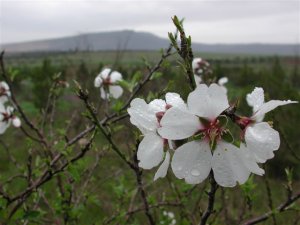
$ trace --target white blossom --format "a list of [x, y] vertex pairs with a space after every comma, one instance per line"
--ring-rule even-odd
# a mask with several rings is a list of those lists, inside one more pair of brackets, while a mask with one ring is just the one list
[[123, 93], [123, 91], [122, 87], [117, 84], [117, 82], [122, 80], [122, 74], [116, 71], [111, 71], [111, 69], [107, 68], [106, 68], [100, 72], [97, 76], [94, 81], [94, 86], [96, 87], [100, 87], [100, 94], [102, 99], [107, 99], [110, 97], [112, 97], [116, 99], [120, 97]]
[[0, 134], [3, 134], [10, 125], [12, 123], [14, 127], [19, 127], [21, 126], [21, 122], [19, 118], [14, 115], [13, 112], [14, 111], [13, 107], [9, 106], [5, 107], [4, 104], [0, 103]]
[[165, 144], [169, 142], [170, 149], [172, 145], [169, 140], [166, 140], [160, 136], [157, 132], [157, 130], [160, 126], [160, 122], [164, 115], [166, 111], [170, 108], [179, 108], [186, 111], [186, 105], [179, 95], [175, 93], [167, 93], [165, 97], [166, 100], [156, 99], [152, 101], [148, 104], [142, 99], [136, 98], [132, 100], [130, 107], [128, 111], [130, 118], [131, 123], [140, 129], [144, 136], [138, 148], [137, 157], [139, 161], [139, 166], [144, 169], [150, 169], [160, 164], [161, 164], [155, 175], [154, 180], [158, 179], [160, 177], [165, 177], [169, 166], [170, 160], [170, 154], [168, 151], [164, 152], [164, 148]]
[[[186, 183], [194, 184], [202, 182], [209, 174], [212, 169], [216, 182], [220, 185], [226, 187], [231, 187], [235, 186], [237, 182], [243, 184], [248, 178], [251, 172], [256, 172], [261, 174], [262, 172], [258, 167], [254, 159], [242, 154], [236, 146], [221, 140], [224, 130], [219, 123], [218, 118], [223, 111], [229, 107], [226, 93], [223, 88], [216, 84], [208, 86], [201, 84], [194, 91], [189, 94], [187, 105], [189, 110], [183, 110], [175, 107], [168, 110], [165, 114], [160, 123], [161, 127], [157, 130], [163, 138], [176, 140], [190, 137], [197, 133], [203, 134], [203, 139], [196, 141], [192, 141], [184, 144], [175, 150], [171, 164], [172, 169], [176, 177], [180, 179], [185, 179]], [[218, 142], [212, 154], [210, 143], [212, 140]], [[209, 124], [202, 124], [198, 117], [207, 119]]]
[[246, 99], [248, 104], [253, 108], [253, 115], [248, 119], [246, 118], [248, 124], [245, 129], [245, 140], [247, 147], [253, 155], [258, 163], [264, 163], [265, 161], [274, 157], [274, 151], [278, 150], [280, 145], [280, 138], [279, 133], [275, 130], [266, 122], [262, 122], [264, 117], [266, 113], [280, 106], [289, 104], [293, 103], [297, 103], [297, 101], [285, 100], [272, 100], [265, 103], [264, 96], [264, 89], [256, 87], [252, 92], [253, 93], [248, 94]]
[[210, 65], [207, 61], [199, 57], [198, 58], [194, 58], [192, 62], [192, 65], [194, 76], [195, 81], [197, 86], [202, 83], [202, 75], [209, 69]]
[[10, 98], [11, 94], [8, 84], [6, 82], [2, 81], [1, 83], [0, 81], [0, 103], [2, 103], [2, 104], [6, 102], [7, 102], [9, 96]]

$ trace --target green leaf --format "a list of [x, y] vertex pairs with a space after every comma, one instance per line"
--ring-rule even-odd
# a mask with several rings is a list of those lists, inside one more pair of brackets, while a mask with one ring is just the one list
[[234, 142], [234, 140], [233, 136], [229, 130], [228, 129], [226, 130], [222, 133], [222, 139], [227, 142], [232, 143]]
[[199, 117], [199, 119], [202, 125], [205, 127], [209, 126], [211, 122], [205, 118], [201, 117]]
[[218, 117], [219, 125], [221, 127], [226, 127], [228, 123], [228, 118], [224, 115], [222, 115]]
[[34, 219], [40, 216], [41, 214], [41, 212], [40, 211], [32, 210], [30, 211], [25, 212], [25, 216], [24, 214], [23, 219], [27, 219], [31, 220], [29, 219]]
[[139, 82], [143, 76], [144, 75], [140, 72], [142, 71], [139, 71], [135, 72], [135, 73], [132, 78], [131, 83], [135, 84]]
[[158, 79], [159, 78], [163, 76], [163, 73], [159, 72], [156, 72], [152, 74], [151, 79], [152, 80]]
[[81, 176], [80, 177], [80, 173], [79, 170], [75, 164], [73, 164], [68, 167], [68, 171], [72, 177], [76, 182], [79, 181]]
[[118, 112], [121, 110], [124, 104], [123, 101], [118, 99], [118, 100], [115, 101], [113, 106], [112, 107], [113, 111]]
[[125, 89], [131, 92], [132, 92], [132, 87], [131, 83], [130, 83], [125, 80], [120, 80], [116, 83]]

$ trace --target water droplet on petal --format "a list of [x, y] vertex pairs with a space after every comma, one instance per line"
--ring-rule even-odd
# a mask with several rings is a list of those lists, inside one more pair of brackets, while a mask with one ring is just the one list
[[199, 176], [200, 175], [200, 171], [196, 169], [193, 169], [191, 172], [192, 175], [195, 176]]

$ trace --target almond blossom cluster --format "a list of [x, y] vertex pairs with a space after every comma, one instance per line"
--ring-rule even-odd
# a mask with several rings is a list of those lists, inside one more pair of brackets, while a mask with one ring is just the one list
[[[272, 100], [265, 103], [263, 88], [255, 88], [253, 92], [247, 95], [247, 103], [253, 107], [253, 116], [228, 115], [227, 111], [230, 107], [227, 96], [227, 91], [220, 85], [214, 83], [209, 86], [205, 84], [199, 84], [196, 89], [189, 94], [186, 102], [176, 93], [167, 93], [164, 100], [156, 99], [147, 104], [143, 99], [137, 98], [132, 101], [128, 111], [131, 123], [137, 127], [145, 135], [139, 145], [137, 155], [140, 167], [144, 169], [150, 169], [156, 166], [160, 165], [155, 175], [154, 180], [160, 177], [165, 177], [170, 164], [174, 175], [190, 184], [196, 184], [202, 182], [212, 171], [216, 181], [220, 186], [229, 187], [245, 183], [251, 173], [263, 176], [264, 170], [259, 167], [258, 163], [263, 163], [274, 156], [274, 152], [279, 148], [280, 142], [279, 133], [266, 122], [262, 121], [265, 114], [279, 106], [297, 102], [288, 100], [289, 101]], [[227, 139], [231, 136], [228, 124], [230, 119], [241, 128], [240, 145], [233, 145], [233, 139]]]
[[0, 134], [3, 134], [6, 130], [11, 124], [15, 127], [19, 127], [21, 126], [21, 122], [19, 118], [14, 115], [14, 108], [10, 106], [5, 106], [6, 102], [8, 101], [11, 94], [9, 87], [7, 83], [2, 81], [1, 83], [0, 81]]

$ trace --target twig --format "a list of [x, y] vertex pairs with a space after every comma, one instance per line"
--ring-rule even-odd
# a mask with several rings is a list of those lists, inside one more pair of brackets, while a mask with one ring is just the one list
[[279, 212], [283, 212], [288, 209], [289, 206], [291, 205], [300, 198], [300, 192], [298, 193], [290, 198], [289, 198], [283, 203], [277, 207], [275, 212], [274, 212], [275, 211], [270, 211], [260, 216], [249, 220], [243, 223], [243, 225], [251, 225], [260, 223], [267, 220], [270, 217], [275, 213], [276, 212], [281, 213]]
[[153, 218], [150, 212], [149, 204], [147, 198], [147, 196], [145, 190], [143, 186], [142, 177], [142, 171], [139, 169], [138, 164], [137, 154], [135, 154], [134, 157], [134, 169], [136, 176], [138, 186], [139, 192], [140, 190], [141, 197], [143, 201], [144, 206], [145, 214], [147, 217], [150, 225], [155, 225], [154, 219]]
[[[269, 182], [267, 177], [265, 174], [264, 179], [265, 185], [267, 193], [268, 202], [268, 206], [271, 211], [275, 210], [274, 209], [273, 204], [272, 194]], [[271, 215], [273, 222], [274, 223], [272, 224], [277, 225], [275, 214], [273, 214]], [[264, 169], [266, 170], [266, 168], [264, 165]]]
[[96, 129], [89, 141], [81, 150], [78, 154], [71, 159], [65, 162], [63, 165], [56, 169], [56, 162], [60, 159], [61, 155], [62, 154], [58, 154], [58, 155], [54, 157], [49, 166], [36, 181], [32, 182], [32, 185], [28, 187], [22, 192], [11, 198], [10, 199], [8, 203], [9, 204], [13, 203], [13, 202], [17, 201], [17, 203], [12, 210], [9, 215], [9, 219], [12, 217], [17, 210], [31, 194], [41, 186], [51, 179], [54, 176], [62, 172], [71, 164], [82, 158], [91, 147], [96, 133]]
[[[175, 202], [161, 202], [154, 205], [149, 205], [149, 209], [156, 208], [158, 208], [166, 206], [178, 207], [182, 206], [182, 204]], [[126, 212], [124, 216], [129, 216], [131, 215], [145, 210], [145, 208], [144, 207], [140, 207]], [[110, 218], [104, 221], [103, 224], [104, 225], [110, 224], [113, 221], [121, 215], [119, 214], [115, 214]]]
[[113, 151], [116, 152], [119, 157], [131, 168], [134, 166], [119, 149], [115, 143], [112, 139], [111, 135], [105, 129], [102, 124], [97, 117], [97, 113], [95, 109], [88, 100], [88, 93], [82, 89], [80, 85], [77, 83], [78, 90], [77, 94], [80, 99], [83, 100], [83, 101], [91, 116], [95, 125], [98, 127], [101, 132], [105, 137], [112, 147]]
[[211, 170], [210, 174], [210, 178], [209, 176], [210, 182], [210, 186], [211, 184], [210, 191], [208, 193], [208, 204], [207, 208], [205, 212], [202, 216], [201, 218], [200, 225], [205, 225], [207, 221], [210, 216], [214, 211], [215, 194], [217, 190], [218, 186], [214, 178], [213, 173]]

